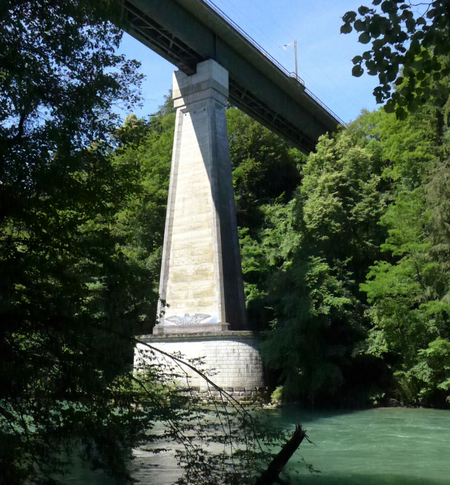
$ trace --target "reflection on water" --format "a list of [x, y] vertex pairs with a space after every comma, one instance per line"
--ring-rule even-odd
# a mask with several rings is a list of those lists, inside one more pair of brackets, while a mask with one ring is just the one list
[[[265, 417], [275, 425], [293, 429], [296, 423], [302, 423], [310, 438], [315, 444], [303, 443], [297, 453], [297, 461], [290, 467], [293, 485], [450, 485], [450, 412], [424, 409], [378, 409], [347, 413], [318, 413], [304, 412], [291, 408], [263, 412]], [[133, 466], [136, 470], [135, 477], [143, 484], [172, 485], [180, 475], [171, 453], [156, 455], [141, 450], [136, 453]], [[114, 485], [112, 481], [100, 474], [94, 475], [87, 470], [78, 467], [76, 472], [64, 482], [74, 485]], [[302, 462], [301, 457], [322, 473], [310, 474]]]

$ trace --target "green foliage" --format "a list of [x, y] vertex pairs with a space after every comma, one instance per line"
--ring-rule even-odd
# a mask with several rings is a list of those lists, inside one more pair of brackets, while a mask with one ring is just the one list
[[[282, 240], [295, 242], [272, 278], [268, 294], [276, 319], [273, 331], [263, 346], [263, 356], [268, 364], [282, 372], [285, 380], [284, 389], [286, 398], [300, 398], [306, 402], [330, 402], [336, 399], [338, 392], [344, 402], [343, 386], [351, 380], [356, 368], [354, 355], [357, 345], [364, 336], [364, 320], [358, 285], [364, 280], [367, 267], [379, 253], [378, 247], [383, 237], [383, 231], [376, 225], [389, 200], [388, 185], [382, 176], [385, 165], [381, 157], [380, 142], [369, 133], [370, 116], [366, 115], [334, 138], [323, 137], [318, 145], [316, 154], [311, 154], [302, 171], [303, 178], [294, 202], [294, 222], [285, 228]], [[280, 229], [286, 223], [280, 217], [277, 223]]]
[[[375, 8], [361, 6], [357, 12], [350, 11], [343, 15], [344, 23], [341, 28], [341, 33], [348, 34], [354, 29], [359, 33], [359, 42], [365, 45], [371, 43], [371, 49], [353, 58], [353, 75], [359, 77], [364, 73], [363, 64], [369, 75], [378, 75], [379, 86], [374, 89], [374, 95], [378, 103], [386, 102], [385, 107], [387, 112], [396, 112], [398, 118], [406, 119], [406, 111], [415, 112], [419, 106], [432, 100], [432, 84], [447, 77], [450, 73], [448, 59], [450, 48], [448, 41], [450, 24], [449, 0], [438, 0], [419, 4], [420, 8], [408, 1], [386, 0], [373, 0], [372, 4]], [[449, 93], [447, 85], [446, 98]]]
[[272, 393], [270, 398], [272, 404], [281, 404], [283, 401], [283, 386], [278, 386]]
[[304, 157], [297, 150], [289, 148], [286, 142], [237, 109], [227, 109], [227, 120], [231, 160], [233, 172], [233, 181], [237, 211], [238, 226], [249, 228], [253, 233], [262, 222], [263, 216], [258, 210], [263, 204], [269, 204], [276, 200], [280, 202], [286, 202], [291, 199], [300, 179], [297, 164]]
[[367, 114], [360, 119], [362, 131], [357, 136], [361, 136], [365, 132], [369, 137], [378, 141], [378, 148], [384, 164], [382, 176], [385, 181], [392, 181], [400, 185], [406, 190], [412, 190], [424, 183], [432, 163], [436, 160], [440, 153], [439, 144], [436, 135], [438, 128], [437, 118], [435, 112], [427, 107], [421, 107], [416, 116], [408, 116], [406, 120], [399, 120], [395, 115], [388, 115], [382, 110]]
[[[424, 344], [420, 340], [423, 335], [426, 322], [420, 309], [425, 297], [423, 291], [427, 282], [433, 279], [436, 267], [427, 260], [429, 245], [424, 243], [423, 222], [423, 200], [420, 196], [420, 191], [401, 194], [394, 205], [391, 207], [381, 222], [389, 228], [389, 236], [382, 248], [400, 258], [391, 263], [386, 261], [379, 261], [368, 274], [368, 283], [362, 285], [362, 289], [367, 292], [370, 303], [380, 299], [380, 304], [372, 307], [371, 311], [376, 313], [378, 317], [374, 316], [375, 323], [372, 332], [379, 338], [377, 330], [382, 326], [385, 343], [381, 347], [379, 340], [369, 351], [387, 352], [394, 351], [402, 355], [404, 361], [409, 364], [415, 359], [417, 348]], [[411, 303], [415, 303], [413, 311], [409, 311]], [[387, 318], [388, 313], [392, 318]], [[414, 341], [416, 345], [411, 346]]]
[[[407, 176], [399, 177], [400, 186], [394, 202], [379, 222], [388, 229], [388, 237], [381, 247], [386, 256], [369, 270], [367, 282], [360, 286], [367, 294], [370, 305], [367, 314], [372, 321], [367, 352], [383, 358], [393, 372], [395, 397], [404, 402], [419, 404], [444, 406], [449, 395], [445, 385], [447, 372], [443, 357], [449, 338], [449, 304], [448, 225], [448, 163], [441, 160], [447, 149], [439, 136], [446, 131], [435, 127], [434, 135], [430, 125], [425, 138], [419, 137], [415, 144], [419, 149], [408, 153], [419, 156], [410, 158], [409, 165], [420, 164], [422, 183], [412, 191]], [[428, 153], [420, 147], [421, 141], [427, 141], [423, 147], [429, 146]], [[401, 169], [405, 157], [397, 156]]]
[[[174, 131], [174, 114], [160, 110], [148, 122], [138, 119], [133, 115], [128, 116], [124, 126], [114, 134], [121, 145], [115, 152], [114, 163], [119, 166], [134, 166], [135, 193], [127, 198], [125, 207], [117, 214], [115, 232], [124, 235], [127, 240], [127, 247], [129, 252], [143, 251], [140, 256], [146, 260], [145, 266], [150, 272], [149, 277], [153, 285], [152, 292], [153, 315], [156, 315], [156, 304], [158, 296], [158, 285], [167, 199], [170, 174], [170, 168]], [[148, 323], [144, 331], [150, 330]]]
[[408, 402], [445, 403], [444, 389], [424, 383], [425, 368], [445, 382], [446, 372], [425, 362], [429, 344], [437, 338], [447, 339], [448, 247], [448, 168], [440, 160], [447, 149], [444, 142], [447, 131], [436, 116], [435, 108], [426, 105], [414, 116], [401, 120], [383, 111], [364, 113], [344, 131], [332, 138], [324, 136], [301, 170], [302, 179], [294, 199], [287, 205], [261, 207], [265, 217], [256, 238], [244, 233], [243, 264], [252, 285], [248, 295], [249, 310], [256, 306], [265, 308], [256, 315], [271, 321], [273, 329], [263, 346], [263, 355], [267, 364], [281, 373], [285, 397], [311, 403], [343, 403], [360, 405], [373, 395], [390, 390], [390, 395]]
[[426, 404], [433, 402], [444, 404], [449, 389], [441, 386], [446, 378], [446, 368], [443, 358], [450, 334], [448, 315], [450, 310], [448, 303], [449, 279], [448, 270], [433, 253], [433, 245], [429, 238], [430, 214], [426, 209], [422, 191], [418, 190], [410, 193], [402, 193], [381, 222], [389, 228], [389, 235], [382, 249], [396, 257], [394, 262], [381, 261], [376, 264], [368, 274], [368, 282], [361, 287], [367, 294], [372, 307], [369, 311], [373, 324], [370, 335], [368, 352], [383, 356], [391, 363], [398, 382], [398, 398], [411, 402]]
[[345, 326], [344, 320], [348, 313], [345, 307], [351, 305], [351, 297], [342, 287], [326, 262], [318, 258], [312, 258], [308, 261], [296, 261], [284, 278], [279, 278], [277, 292], [272, 294], [275, 300], [279, 322], [262, 347], [263, 355], [266, 362], [273, 368], [282, 370], [285, 377], [284, 394], [287, 399], [300, 397], [311, 403], [324, 392], [333, 394], [342, 383], [342, 373], [338, 363], [346, 352], [342, 339], [335, 339], [344, 328], [339, 328], [338, 320]]
[[0, 44], [2, 96], [0, 102], [0, 272], [2, 276], [0, 284], [0, 478], [1, 483], [50, 483], [49, 474], [64, 470], [67, 453], [76, 447], [96, 467], [105, 468], [121, 482], [127, 481], [126, 449], [142, 437], [143, 430], [150, 427], [155, 406], [142, 416], [135, 413], [136, 394], [129, 373], [133, 343], [128, 337], [150, 326], [154, 316], [153, 275], [149, 269], [153, 248], [138, 240], [127, 217], [133, 202], [140, 196], [139, 168], [133, 160], [110, 156], [117, 142], [112, 136], [118, 121], [113, 108], [115, 104], [129, 106], [138, 100], [138, 89], [141, 76], [137, 71], [138, 64], [114, 53], [121, 39], [121, 31], [104, 19], [116, 15], [108, 2], [7, 1], [1, 10], [3, 33]]
[[262, 219], [261, 226], [256, 234], [251, 236], [248, 228], [241, 229], [240, 236], [242, 267], [248, 317], [253, 329], [266, 330], [274, 317], [274, 309], [272, 303], [268, 297], [268, 293], [273, 284], [274, 274], [282, 268], [291, 264], [292, 255], [299, 243], [300, 235], [293, 227], [295, 220], [295, 209], [294, 200], [285, 205], [278, 203], [264, 205], [259, 208]]

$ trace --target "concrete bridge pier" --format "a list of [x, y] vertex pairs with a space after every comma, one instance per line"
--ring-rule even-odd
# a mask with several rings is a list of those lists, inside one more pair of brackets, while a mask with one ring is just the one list
[[[197, 65], [197, 73], [189, 77], [180, 71], [174, 73], [173, 91], [174, 105], [177, 110], [160, 284], [160, 298], [166, 305], [159, 308], [160, 322], [153, 328], [153, 335], [144, 337], [148, 343], [169, 353], [178, 351], [190, 358], [203, 357], [206, 368], [213, 368], [216, 372], [213, 381], [230, 392], [247, 395], [263, 385], [262, 366], [256, 338], [247, 327], [243, 286], [225, 113], [228, 97], [228, 72], [212, 59]], [[206, 383], [192, 376], [195, 387], [206, 387]]]
[[171, 173], [160, 284], [160, 298], [168, 303], [162, 321], [154, 330], [155, 334], [165, 333], [175, 326], [193, 331], [241, 330], [246, 328], [245, 305], [240, 260], [225, 112], [228, 96], [228, 72], [212, 59], [198, 64], [196, 74], [188, 76], [180, 71], [174, 72], [173, 93], [174, 105], [177, 110]]

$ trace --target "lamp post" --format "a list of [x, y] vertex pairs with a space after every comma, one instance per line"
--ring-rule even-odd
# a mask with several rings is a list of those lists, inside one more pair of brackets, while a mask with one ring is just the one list
[[297, 54], [297, 39], [294, 39], [294, 43], [295, 59], [295, 70], [296, 78], [298, 78], [298, 71]]
[[295, 74], [297, 81], [298, 79], [298, 72], [297, 47], [297, 38], [296, 40], [295, 38], [293, 43], [286, 44], [282, 46], [286, 51], [286, 47], [291, 46], [295, 47], [294, 48], [295, 64]]

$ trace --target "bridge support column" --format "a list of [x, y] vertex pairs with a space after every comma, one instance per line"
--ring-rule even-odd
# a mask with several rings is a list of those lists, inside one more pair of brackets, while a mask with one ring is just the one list
[[196, 74], [189, 76], [179, 71], [174, 73], [173, 93], [174, 105], [177, 109], [170, 185], [160, 283], [160, 298], [167, 303], [161, 321], [154, 329], [154, 334], [197, 332], [211, 332], [246, 329], [245, 306], [236, 220], [225, 112], [228, 96], [228, 72], [212, 59], [198, 64]]
[[[179, 352], [189, 359], [202, 358], [206, 370], [216, 370], [213, 380], [221, 387], [238, 397], [254, 396], [263, 386], [262, 366], [256, 337], [247, 329], [243, 286], [225, 112], [228, 96], [228, 72], [212, 59], [198, 64], [196, 74], [189, 77], [181, 72], [174, 72], [173, 98], [177, 112], [160, 284], [160, 297], [168, 305], [160, 308], [161, 320], [153, 330], [153, 335], [140, 337], [142, 341], [169, 354]], [[137, 346], [135, 356], [135, 368], [139, 369], [153, 358], [144, 343]], [[189, 384], [202, 392], [208, 388], [208, 384], [186, 368]], [[180, 380], [183, 386], [187, 380]]]

